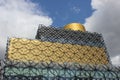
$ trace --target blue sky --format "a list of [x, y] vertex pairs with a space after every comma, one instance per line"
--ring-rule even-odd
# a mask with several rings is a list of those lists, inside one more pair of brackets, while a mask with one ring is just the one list
[[39, 5], [38, 9], [39, 7], [43, 10], [42, 11], [47, 13], [47, 15], [51, 17], [53, 21], [53, 25], [52, 23], [53, 26], [59, 26], [57, 27], [61, 26], [60, 27], [64, 26], [64, 25], [72, 22], [76, 22], [84, 24], [85, 22], [85, 20], [86, 18], [91, 16], [93, 11], [92, 7], [91, 6], [91, 0], [46, 0], [48, 1], [44, 0], [32, 0], [32, 2], [37, 3]]

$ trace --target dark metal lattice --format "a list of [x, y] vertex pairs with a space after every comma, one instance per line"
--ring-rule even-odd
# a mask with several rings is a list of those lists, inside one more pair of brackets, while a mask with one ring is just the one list
[[92, 33], [85, 31], [87, 32], [75, 31], [62, 29], [51, 27], [47, 27], [43, 25], [40, 25], [37, 32], [36, 39], [41, 39], [39, 40], [48, 41], [54, 42], [67, 43], [73, 44], [86, 45], [91, 46], [104, 47], [105, 49], [105, 44], [101, 34], [95, 33], [97, 32]]

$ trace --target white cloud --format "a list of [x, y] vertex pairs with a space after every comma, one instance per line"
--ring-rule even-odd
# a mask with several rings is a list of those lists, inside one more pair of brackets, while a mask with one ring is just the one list
[[112, 60], [113, 64], [117, 66], [120, 65], [120, 55], [113, 57]]
[[2, 58], [5, 52], [5, 49], [8, 36], [9, 37], [20, 37], [31, 38], [35, 38], [36, 32], [39, 24], [43, 24], [47, 26], [52, 24], [52, 19], [45, 14], [40, 8], [40, 6], [38, 10], [38, 5], [28, 0], [0, 0], [0, 51], [1, 49], [0, 54], [2, 54]]
[[78, 14], [79, 12], [80, 14], [80, 8], [75, 6], [74, 5], [71, 9], [73, 12]]
[[[120, 55], [120, 10], [119, 6], [120, 4], [120, 0], [115, 0], [117, 1], [111, 0], [92, 0], [92, 4], [91, 2], [92, 8], [96, 10], [97, 11], [93, 12], [92, 16], [90, 16], [90, 17], [86, 19], [86, 21], [84, 25], [85, 25], [87, 30], [89, 31], [93, 31], [97, 32], [102, 33], [105, 39], [105, 41], [107, 45], [108, 51], [110, 55], [110, 56], [112, 59], [112, 63], [115, 64], [113, 63], [117, 64], [116, 63], [119, 64], [120, 63], [120, 59], [118, 59], [116, 58], [118, 57], [114, 57]], [[115, 61], [115, 58], [117, 59], [116, 62]], [[114, 58], [112, 58], [113, 56]]]

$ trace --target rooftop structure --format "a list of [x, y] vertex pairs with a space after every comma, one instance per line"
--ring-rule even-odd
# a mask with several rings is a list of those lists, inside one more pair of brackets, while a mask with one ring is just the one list
[[84, 26], [82, 24], [76, 23], [71, 23], [66, 25], [65, 24], [64, 29], [68, 29], [76, 31], [81, 31], [85, 32], [86, 31]]

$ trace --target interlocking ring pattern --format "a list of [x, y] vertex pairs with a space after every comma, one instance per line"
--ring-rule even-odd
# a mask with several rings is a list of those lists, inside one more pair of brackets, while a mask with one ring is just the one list
[[83, 79], [87, 80], [91, 79], [100, 80], [108, 79], [113, 80], [119, 80], [120, 78], [120, 69], [119, 67], [115, 67], [111, 65], [95, 65], [95, 66], [87, 64], [85, 65], [75, 64], [71, 64], [65, 63], [67, 64], [61, 64], [63, 65], [56, 63], [53, 62], [49, 63], [44, 62], [38, 63], [28, 62], [28, 63], [12, 61], [6, 61], [5, 66], [4, 65], [3, 69], [4, 67], [3, 80], [14, 80], [12, 79], [17, 80], [60, 80], [58, 79], [65, 80], [82, 80], [80, 79], [85, 80]]
[[36, 39], [39, 39], [37, 40], [26, 39], [20, 38], [10, 38], [8, 43], [6, 56], [5, 61], [2, 61], [2, 67], [0, 63], [0, 80], [120, 80], [120, 67], [118, 67], [112, 66], [109, 60], [109, 57], [102, 35], [97, 33], [84, 32], [67, 30], [55, 28], [53, 27], [48, 27], [41, 25], [40, 26], [37, 32]]
[[86, 32], [88, 31], [84, 32], [76, 31], [61, 29], [53, 27], [48, 27], [41, 25], [40, 25], [37, 32], [36, 39], [39, 39], [45, 41], [57, 42], [64, 43], [76, 44], [83, 45], [91, 46], [102, 47], [106, 48], [105, 45], [102, 35], [94, 32], [95, 33]]
[[54, 43], [52, 42], [42, 41], [38, 40], [34, 40], [18, 38], [11, 38], [9, 42], [8, 49], [8, 59], [13, 60], [23, 61], [25, 62], [29, 61], [38, 62], [44, 61], [48, 62], [48, 63], [52, 61], [58, 63], [72, 63], [89, 64], [94, 64], [92, 65], [101, 64], [109, 64], [109, 61], [104, 48], [95, 47], [87, 46], [76, 45], [75, 43], [75, 45], [71, 44], [63, 44], [55, 42]]

